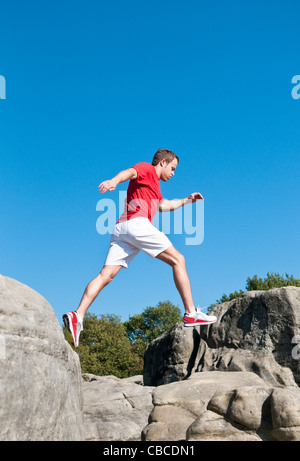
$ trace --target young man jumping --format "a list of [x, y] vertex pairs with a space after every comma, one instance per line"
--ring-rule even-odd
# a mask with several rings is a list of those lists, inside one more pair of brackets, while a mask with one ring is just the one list
[[179, 158], [171, 151], [166, 149], [159, 149], [154, 156], [152, 163], [139, 163], [128, 169], [120, 172], [113, 179], [102, 182], [99, 186], [100, 193], [115, 190], [118, 184], [130, 180], [127, 192], [127, 197], [125, 205], [125, 210], [116, 224], [111, 237], [110, 245], [104, 265], [100, 273], [87, 285], [77, 310], [64, 314], [63, 319], [66, 329], [71, 333], [75, 348], [79, 343], [79, 336], [83, 326], [83, 319], [86, 312], [92, 303], [104, 287], [109, 284], [118, 273], [122, 267], [127, 268], [130, 262], [141, 250], [153, 258], [159, 259], [172, 267], [174, 280], [182, 300], [185, 310], [183, 319], [185, 327], [210, 324], [218, 319], [214, 316], [209, 316], [203, 313], [199, 308], [195, 308], [192, 296], [190, 281], [188, 276], [184, 257], [172, 244], [166, 235], [153, 226], [152, 222], [157, 209], [161, 212], [172, 211], [185, 205], [203, 199], [200, 193], [192, 193], [189, 197], [177, 200], [166, 200], [162, 198], [159, 181], [167, 181], [172, 177], [179, 162]]

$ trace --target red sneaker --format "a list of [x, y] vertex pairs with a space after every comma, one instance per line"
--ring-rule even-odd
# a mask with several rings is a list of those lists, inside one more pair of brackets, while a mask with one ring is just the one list
[[183, 318], [184, 324], [184, 326], [188, 327], [200, 325], [205, 325], [213, 323], [217, 320], [217, 317], [210, 315], [210, 316], [203, 313], [200, 308], [196, 308], [195, 313], [189, 315], [185, 314]]
[[83, 329], [83, 321], [79, 315], [78, 316], [77, 312], [72, 311], [68, 313], [63, 315], [63, 320], [65, 327], [66, 330], [71, 334], [74, 346], [74, 347], [78, 347], [79, 343], [79, 339], [80, 333]]

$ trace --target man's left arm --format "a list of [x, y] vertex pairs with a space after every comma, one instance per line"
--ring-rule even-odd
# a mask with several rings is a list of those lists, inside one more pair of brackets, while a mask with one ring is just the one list
[[169, 211], [173, 211], [189, 203], [193, 203], [197, 201], [198, 200], [204, 200], [203, 196], [198, 192], [197, 192], [190, 194], [190, 196], [186, 198], [175, 200], [165, 200], [161, 201], [159, 205], [159, 211], [162, 212]]

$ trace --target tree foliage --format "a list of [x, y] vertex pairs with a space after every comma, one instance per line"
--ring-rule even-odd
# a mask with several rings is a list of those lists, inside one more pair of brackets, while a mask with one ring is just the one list
[[135, 353], [129, 340], [126, 335], [125, 328], [118, 316], [114, 315], [102, 315], [99, 317], [93, 314], [88, 313], [85, 317], [84, 322], [84, 329], [81, 333], [80, 338], [80, 344], [77, 350], [80, 360], [82, 371], [84, 373], [91, 373], [99, 376], [108, 375], [114, 375], [120, 378], [124, 378], [130, 376], [141, 373], [143, 366], [140, 356]]
[[132, 344], [137, 341], [141, 341], [146, 344], [147, 344], [160, 335], [168, 330], [176, 323], [182, 320], [182, 314], [180, 309], [172, 304], [169, 300], [163, 302], [159, 302], [156, 307], [146, 307], [144, 311], [140, 314], [129, 317], [128, 321], [124, 323], [126, 330], [127, 336], [130, 340]]
[[[272, 272], [268, 272], [266, 277], [264, 279], [260, 278], [256, 275], [247, 278], [245, 290], [241, 290], [233, 292], [228, 295], [224, 294], [222, 296], [216, 303], [222, 303], [234, 299], [238, 297], [246, 291], [257, 290], [268, 290], [274, 288], [289, 286], [295, 286], [300, 287], [300, 279], [294, 278], [294, 276], [286, 273], [285, 276]], [[212, 305], [210, 308], [214, 306]]]
[[300, 287], [300, 279], [296, 279], [293, 275], [285, 274], [285, 277], [278, 273], [268, 272], [266, 277], [264, 279], [260, 278], [256, 275], [251, 278], [249, 276], [246, 283], [246, 291], [257, 290], [268, 290], [272, 288], [276, 288], [288, 286], [293, 286]]
[[144, 354], [147, 344], [161, 334], [168, 330], [177, 322], [181, 320], [182, 315], [180, 309], [168, 301], [160, 302], [156, 307], [147, 307], [142, 314], [131, 316], [128, 321], [122, 323], [119, 316], [113, 315], [102, 315], [99, 317], [94, 314], [87, 313], [84, 320], [84, 329], [81, 333], [80, 338], [80, 344], [76, 351], [78, 352], [83, 373], [91, 373], [99, 376], [112, 375], [123, 378], [143, 373], [143, 360]]

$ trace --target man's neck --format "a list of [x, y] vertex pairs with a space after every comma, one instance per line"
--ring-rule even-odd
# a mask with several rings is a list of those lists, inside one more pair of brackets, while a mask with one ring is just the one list
[[161, 179], [161, 168], [159, 164], [155, 166], [154, 167], [159, 180]]

